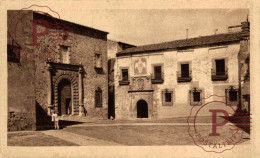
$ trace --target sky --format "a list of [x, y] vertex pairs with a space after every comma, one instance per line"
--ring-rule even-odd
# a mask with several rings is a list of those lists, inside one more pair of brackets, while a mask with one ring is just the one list
[[62, 19], [104, 31], [109, 32], [108, 39], [119, 41], [139, 46], [142, 45], [158, 43], [182, 39], [186, 39], [186, 29], [188, 29], [188, 38], [215, 34], [215, 30], [218, 29], [217, 33], [228, 33], [228, 26], [240, 25], [242, 21], [246, 21], [249, 11], [245, 9], [84, 9], [84, 7], [71, 7], [64, 9], [62, 9], [57, 6], [52, 6], [51, 8], [59, 13], [61, 19]]

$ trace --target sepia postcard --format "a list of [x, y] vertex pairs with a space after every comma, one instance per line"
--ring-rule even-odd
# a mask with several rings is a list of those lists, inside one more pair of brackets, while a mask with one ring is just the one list
[[1, 15], [1, 89], [1, 140], [0, 157], [171, 157], [260, 157], [258, 129], [259, 93], [259, 42], [260, 2], [247, 0], [235, 1], [201, 1], [197, 0], [173, 1], [118, 1], [114, 0], [88, 1], [63, 1], [0, 1]]

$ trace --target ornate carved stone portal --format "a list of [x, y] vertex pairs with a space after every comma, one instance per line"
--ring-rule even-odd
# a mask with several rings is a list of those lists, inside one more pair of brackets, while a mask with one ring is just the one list
[[148, 118], [152, 118], [154, 117], [153, 112], [153, 92], [151, 78], [150, 76], [139, 76], [137, 77], [132, 77], [131, 79], [129, 92], [131, 96], [130, 115], [131, 118], [146, 118], [147, 112], [146, 110], [141, 110], [141, 111], [139, 110], [144, 108], [142, 107], [138, 107], [140, 102], [144, 102], [148, 104], [144, 106], [147, 106], [148, 108]]
[[47, 66], [49, 71], [49, 78], [48, 99], [48, 105], [49, 103], [48, 110], [48, 114], [50, 114], [50, 108], [54, 108], [56, 112], [59, 112], [61, 107], [59, 107], [60, 94], [59, 86], [62, 81], [66, 80], [70, 83], [71, 89], [71, 97], [70, 106], [71, 111], [70, 114], [74, 115], [78, 115], [82, 116], [84, 111], [83, 112], [82, 107], [84, 107], [83, 102], [83, 95], [82, 90], [83, 92], [82, 85], [82, 76], [83, 70], [81, 65], [77, 65], [65, 64], [59, 63], [47, 62]]

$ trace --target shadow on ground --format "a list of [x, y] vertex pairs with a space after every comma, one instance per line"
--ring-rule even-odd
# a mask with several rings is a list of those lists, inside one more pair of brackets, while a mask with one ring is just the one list
[[73, 121], [61, 120], [59, 121], [60, 129], [62, 129], [68, 126], [80, 124], [84, 123], [85, 122]]
[[[67, 128], [65, 127], [70, 126], [84, 123], [85, 122], [71, 121], [63, 120], [59, 120], [59, 125], [60, 129]], [[37, 126], [37, 131], [48, 130], [53, 130], [54, 128], [54, 124], [52, 121], [52, 124], [48, 124], [42, 125]]]
[[[38, 102], [36, 102], [36, 129], [37, 131], [44, 130], [49, 130], [54, 129], [54, 122], [51, 121], [51, 116], [48, 116], [45, 110], [40, 106]], [[84, 122], [76, 121], [60, 120], [59, 119], [59, 123], [60, 129], [64, 128], [68, 126], [79, 124], [81, 124]]]

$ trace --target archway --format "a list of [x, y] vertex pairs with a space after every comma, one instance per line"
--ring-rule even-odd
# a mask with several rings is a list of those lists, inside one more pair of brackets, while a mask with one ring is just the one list
[[148, 118], [148, 107], [147, 102], [143, 100], [139, 100], [137, 103], [137, 118]]
[[71, 89], [71, 85], [70, 81], [66, 79], [63, 79], [59, 82], [58, 87], [58, 115], [68, 115], [72, 113], [72, 101], [71, 97], [72, 99]]

